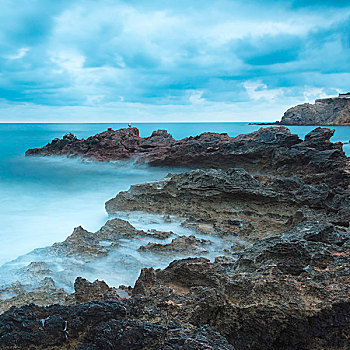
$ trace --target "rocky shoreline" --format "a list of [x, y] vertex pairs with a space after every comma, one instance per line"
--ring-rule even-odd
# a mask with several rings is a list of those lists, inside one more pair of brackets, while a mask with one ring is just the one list
[[228, 134], [206, 133], [176, 141], [166, 130], [154, 131], [150, 137], [140, 138], [138, 128], [131, 128], [115, 130], [110, 129], [87, 139], [79, 139], [72, 134], [67, 134], [61, 139], [56, 139], [42, 148], [30, 149], [25, 152], [27, 156], [39, 155], [43, 156], [62, 155], [70, 157], [79, 157], [102, 161], [133, 160], [139, 163], [145, 163], [151, 166], [165, 166], [191, 168], [242, 168], [251, 173], [269, 176], [299, 176], [304, 182], [312, 184], [326, 183], [330, 186], [347, 187], [350, 183], [350, 163], [342, 149], [342, 144], [329, 142], [335, 131], [327, 128], [317, 128], [305, 136], [304, 140], [300, 139], [296, 134], [292, 134], [288, 128], [282, 126], [278, 127], [261, 128], [257, 131], [231, 138]]
[[[232, 138], [225, 134], [208, 133], [177, 141], [164, 131], [157, 131], [147, 138], [140, 138], [136, 128], [110, 130], [81, 141], [70, 134], [40, 149], [28, 150], [26, 155], [58, 155], [77, 156], [103, 161], [130, 159], [155, 166], [170, 165], [190, 168], [186, 172], [169, 175], [161, 181], [131, 186], [128, 191], [120, 193], [106, 203], [106, 210], [111, 218], [98, 232], [91, 233], [79, 226], [65, 241], [39, 251], [42, 257], [68, 257], [71, 265], [78, 260], [93, 264], [117, 251], [125, 241], [132, 242], [138, 254], [149, 254], [149, 258], [165, 255], [171, 264], [161, 269], [143, 268], [134, 286], [109, 286], [103, 281], [90, 282], [79, 276], [75, 281], [73, 293], [57, 288], [49, 272], [51, 266], [43, 261], [30, 264], [24, 272], [28, 278], [37, 278], [40, 284], [28, 293], [18, 284], [1, 290], [0, 310], [5, 311], [0, 317], [0, 349], [107, 349], [313, 349], [348, 349], [350, 342], [350, 221], [349, 160], [343, 152], [341, 143], [330, 143], [333, 130], [322, 128], [314, 129], [302, 140], [284, 127], [262, 129], [253, 133]], [[191, 234], [183, 235], [172, 232], [139, 230], [117, 216], [121, 213], [141, 212], [160, 215], [165, 221], [177, 217]]]

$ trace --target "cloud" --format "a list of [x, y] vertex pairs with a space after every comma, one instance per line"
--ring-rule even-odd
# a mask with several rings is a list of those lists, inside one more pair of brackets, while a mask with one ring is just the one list
[[12, 60], [15, 60], [23, 58], [27, 53], [29, 50], [29, 48], [24, 48], [26, 47], [18, 49], [16, 53], [14, 54], [5, 56], [5, 58]]
[[[0, 120], [8, 120], [11, 111], [20, 118], [22, 107], [27, 106], [33, 117], [45, 111], [48, 120], [66, 118], [58, 116], [57, 109], [77, 119], [80, 110], [82, 121], [86, 114], [95, 113], [104, 121], [112, 110], [137, 114], [141, 120], [165, 111], [163, 118], [175, 118], [180, 110], [185, 110], [196, 118], [211, 119], [210, 112], [238, 119], [247, 115], [241, 108], [244, 103], [254, 119], [260, 109], [265, 109], [268, 102], [275, 107], [270, 119], [279, 119], [280, 106], [291, 105], [302, 102], [315, 96], [328, 95], [349, 89], [347, 83], [350, 70], [349, 33], [350, 5], [346, 6], [333, 1], [325, 1], [321, 7], [314, 1], [307, 2], [287, 0], [277, 2], [269, 0], [265, 2], [253, 1], [203, 0], [200, 6], [181, 1], [158, 0], [152, 1], [73, 0], [69, 1], [25, 0], [18, 7], [13, 1], [4, 0], [0, 17], [0, 91], [2, 99], [0, 103]], [[33, 118], [28, 114], [22, 118]]]

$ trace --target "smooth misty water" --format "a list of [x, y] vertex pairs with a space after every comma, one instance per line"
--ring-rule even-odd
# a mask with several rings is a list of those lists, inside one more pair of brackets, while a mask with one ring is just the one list
[[[62, 241], [72, 232], [73, 228], [80, 225], [91, 231], [99, 229], [107, 219], [103, 204], [122, 190], [127, 190], [131, 184], [162, 179], [171, 169], [136, 166], [128, 162], [104, 163], [96, 163], [74, 159], [51, 157], [24, 157], [25, 149], [42, 146], [55, 137], [61, 137], [67, 132], [72, 132], [80, 138], [84, 138], [111, 127], [115, 129], [127, 126], [124, 124], [112, 124], [0, 124], [0, 238], [1, 242], [0, 265], [30, 251], [35, 248], [47, 246], [57, 241]], [[157, 129], [166, 129], [178, 139], [208, 131], [225, 132], [232, 136], [257, 130], [260, 126], [243, 123], [148, 123], [132, 125], [139, 128], [141, 136], [147, 136]], [[333, 141], [350, 141], [350, 127], [335, 127], [336, 131]], [[291, 131], [302, 137], [315, 127], [291, 127]], [[349, 156], [350, 146], [345, 144], [344, 149]]]

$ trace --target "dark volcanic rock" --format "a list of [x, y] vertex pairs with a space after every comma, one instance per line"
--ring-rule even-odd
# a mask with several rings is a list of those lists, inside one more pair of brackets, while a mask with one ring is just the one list
[[179, 215], [190, 219], [202, 233], [232, 235], [238, 234], [253, 239], [261, 238], [274, 233], [279, 233], [305, 220], [326, 221], [345, 227], [349, 227], [350, 215], [350, 197], [347, 191], [339, 190], [332, 190], [326, 184], [313, 186], [307, 185], [297, 178], [282, 178], [275, 180], [269, 185], [265, 185], [250, 175], [244, 169], [231, 169], [225, 170], [212, 169], [208, 170], [196, 170], [181, 174], [171, 175], [162, 181], [132, 186], [128, 192], [120, 192], [117, 196], [106, 203], [106, 210], [111, 215], [118, 211], [127, 210], [140, 210], [153, 213], [163, 213]]
[[164, 130], [159, 130], [153, 133], [150, 137], [140, 138], [138, 129], [134, 128], [122, 129], [115, 131], [111, 129], [86, 139], [80, 140], [71, 135], [65, 135], [61, 141], [56, 139], [43, 148], [27, 150], [26, 155], [66, 155], [72, 157], [78, 156], [91, 159], [107, 161], [125, 159], [135, 159], [139, 162], [144, 162], [154, 166], [203, 167], [229, 168], [234, 167], [241, 167], [252, 173], [260, 172], [264, 174], [290, 176], [296, 175], [304, 177], [307, 182], [312, 183], [326, 182], [332, 186], [346, 186], [350, 184], [349, 173], [349, 162], [343, 151], [340, 143], [333, 144], [328, 140], [333, 133], [327, 128], [324, 134], [329, 137], [313, 137], [309, 134], [304, 143], [298, 136], [293, 134], [286, 127], [280, 126], [278, 127], [263, 128], [252, 133], [231, 137], [226, 134], [204, 133], [198, 136], [175, 140]]
[[[190, 171], [186, 173], [168, 176], [162, 181], [133, 186], [105, 204], [109, 215], [125, 210], [138, 210], [166, 215], [173, 214], [188, 218], [184, 224], [196, 228], [198, 232], [221, 236], [222, 241], [232, 243], [246, 237], [238, 247], [226, 250], [214, 262], [202, 257], [173, 260], [165, 269], [143, 268], [134, 287], [123, 287], [130, 297], [123, 300], [116, 288], [109, 287], [104, 281], [89, 282], [82, 278], [76, 278], [74, 295], [67, 295], [61, 305], [42, 307], [31, 305], [11, 309], [0, 316], [0, 349], [172, 349], [230, 349], [241, 350], [280, 349], [343, 350], [349, 348], [350, 332], [350, 245], [349, 224], [350, 218], [349, 163], [340, 143], [329, 142], [334, 130], [317, 128], [301, 140], [284, 127], [275, 127], [232, 138], [225, 134], [207, 133], [177, 141], [164, 130], [155, 132], [149, 138], [140, 138], [136, 128], [107, 131], [84, 140], [68, 134], [41, 149], [29, 150], [28, 154], [81, 156], [101, 160], [134, 159], [154, 165], [191, 166], [222, 168]], [[48, 253], [75, 257], [80, 256], [87, 260], [108, 254], [122, 239], [167, 238], [169, 234], [140, 231], [121, 219], [111, 219], [98, 232], [92, 233], [78, 227], [68, 239], [47, 249]], [[151, 243], [140, 247], [140, 251], [199, 254], [211, 242], [181, 235], [167, 244]], [[28, 275], [50, 273], [49, 267], [42, 263], [27, 267], [23, 272]], [[57, 290], [53, 287], [47, 291], [55, 297]]]
[[97, 280], [92, 283], [83, 278], [79, 277], [75, 280], [74, 287], [75, 291], [74, 296], [77, 304], [86, 302], [90, 301], [107, 300], [119, 300], [120, 298], [116, 288], [111, 288], [103, 281], [99, 281]]
[[305, 271], [308, 266], [317, 266], [324, 269], [333, 264], [337, 258], [337, 254], [342, 252], [341, 246], [346, 242], [350, 242], [350, 234], [336, 230], [333, 225], [328, 223], [310, 222], [305, 222], [300, 224], [290, 231], [281, 235], [267, 238], [256, 243], [250, 248], [244, 251], [241, 255], [236, 264], [236, 270], [244, 272], [251, 272], [265, 266], [275, 266], [285, 274], [298, 275]]
[[220, 335], [207, 326], [203, 327], [183, 327], [172, 330], [172, 326], [150, 323], [143, 321], [129, 319], [127, 315], [133, 313], [133, 305], [129, 306], [127, 302], [110, 301], [86, 303], [74, 306], [65, 306], [55, 305], [45, 308], [31, 305], [18, 309], [12, 309], [0, 316], [0, 349], [14, 349], [14, 347], [22, 349], [74, 349], [85, 350], [98, 349], [145, 350], [160, 349], [175, 350], [179, 349], [198, 350], [202, 349], [233, 350], [232, 346]]
[[[213, 262], [203, 258], [193, 258], [173, 261], [165, 270], [143, 269], [134, 287], [132, 298], [120, 301], [95, 301], [77, 305], [40, 307], [32, 305], [11, 309], [0, 316], [0, 349], [13, 349], [14, 344], [19, 349], [169, 349], [231, 349], [240, 350], [281, 349], [342, 350], [348, 347], [350, 336], [350, 275], [349, 271], [350, 238], [348, 233], [344, 233], [328, 223], [305, 222], [282, 235], [264, 239], [242, 252], [238, 260], [220, 258]], [[100, 296], [111, 289], [102, 282], [91, 283], [79, 278], [76, 282], [77, 291], [84, 289], [81, 301]]]
[[169, 317], [182, 322], [188, 322], [197, 326], [207, 324], [225, 336], [236, 349], [347, 349], [350, 333], [350, 305], [349, 300], [350, 282], [349, 249], [350, 237], [327, 223], [318, 223], [306, 222], [281, 236], [265, 239], [243, 252], [237, 262], [219, 259], [214, 264], [206, 259], [187, 259], [175, 261], [163, 270], [144, 269], [135, 285], [134, 298], [140, 294], [151, 300], [158, 297], [169, 305]]
[[7, 310], [12, 306], [20, 307], [21, 306], [29, 303], [33, 303], [44, 306], [56, 303], [63, 304], [63, 305], [67, 304], [72, 303], [73, 299], [66, 291], [61, 288], [57, 288], [53, 280], [49, 277], [45, 277], [39, 284], [38, 286], [29, 291], [26, 290], [24, 285], [19, 282], [14, 283], [9, 286], [4, 287], [0, 288], [0, 313], [1, 313]]
[[211, 244], [211, 240], [198, 239], [193, 235], [188, 237], [186, 236], [181, 236], [172, 240], [172, 242], [167, 244], [152, 243], [148, 243], [148, 244], [144, 246], [140, 246], [138, 250], [141, 251], [149, 251], [163, 254], [180, 253], [207, 253], [206, 247]]
[[350, 125], [350, 94], [341, 96], [333, 98], [317, 99], [314, 104], [305, 103], [288, 109], [284, 114], [279, 124], [286, 125]]

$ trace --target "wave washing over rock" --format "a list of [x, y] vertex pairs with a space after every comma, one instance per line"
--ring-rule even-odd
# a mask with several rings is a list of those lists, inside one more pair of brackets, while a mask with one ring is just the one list
[[329, 141], [335, 130], [324, 128], [318, 128], [306, 135], [305, 140], [301, 140], [296, 134], [292, 134], [288, 128], [282, 126], [278, 127], [262, 128], [252, 133], [231, 137], [226, 134], [206, 133], [176, 141], [166, 130], [155, 131], [150, 137], [140, 138], [138, 128], [131, 128], [116, 130], [111, 129], [86, 139], [77, 139], [73, 134], [67, 134], [61, 139], [56, 139], [44, 147], [28, 150], [25, 155], [66, 155], [70, 157], [83, 157], [103, 161], [126, 159], [133, 159], [154, 166], [188, 167], [193, 168], [200, 167], [205, 168], [209, 167], [226, 168], [241, 167], [252, 173], [257, 173], [281, 176], [298, 176], [308, 183], [321, 183], [326, 182], [331, 186], [346, 186], [350, 184], [349, 170], [350, 166], [349, 161], [342, 149], [342, 143], [333, 143]]
[[[0, 316], [0, 349], [26, 348], [45, 349], [311, 349], [348, 349], [350, 339], [350, 226], [349, 160], [344, 154], [340, 143], [330, 143], [333, 130], [317, 128], [301, 140], [284, 127], [264, 129], [234, 138], [221, 134], [208, 133], [178, 141], [164, 131], [154, 132], [150, 138], [140, 138], [135, 128], [108, 131], [85, 140], [78, 140], [71, 134], [40, 149], [30, 150], [26, 154], [81, 156], [101, 160], [134, 159], [154, 165], [171, 165], [201, 168], [177, 174], [170, 174], [160, 181], [132, 186], [106, 203], [106, 209], [111, 218], [98, 232], [91, 233], [79, 226], [65, 241], [32, 253], [31, 258], [42, 257], [42, 261], [33, 261], [19, 273], [37, 284], [28, 292], [19, 282], [2, 288], [0, 306], [3, 311], [16, 304]], [[108, 275], [117, 276], [121, 273], [121, 265], [115, 264], [123, 246], [137, 254], [150, 258], [151, 265], [142, 269], [134, 286], [108, 284], [100, 280], [92, 282], [80, 277], [76, 278], [73, 292], [59, 287], [59, 276], [73, 278], [76, 264], [93, 267], [107, 261], [112, 262]], [[174, 232], [155, 229], [144, 230], [135, 223], [140, 217], [156, 217], [174, 226]], [[164, 256], [169, 261], [163, 268], [155, 268]], [[59, 261], [64, 268], [54, 268]]]

